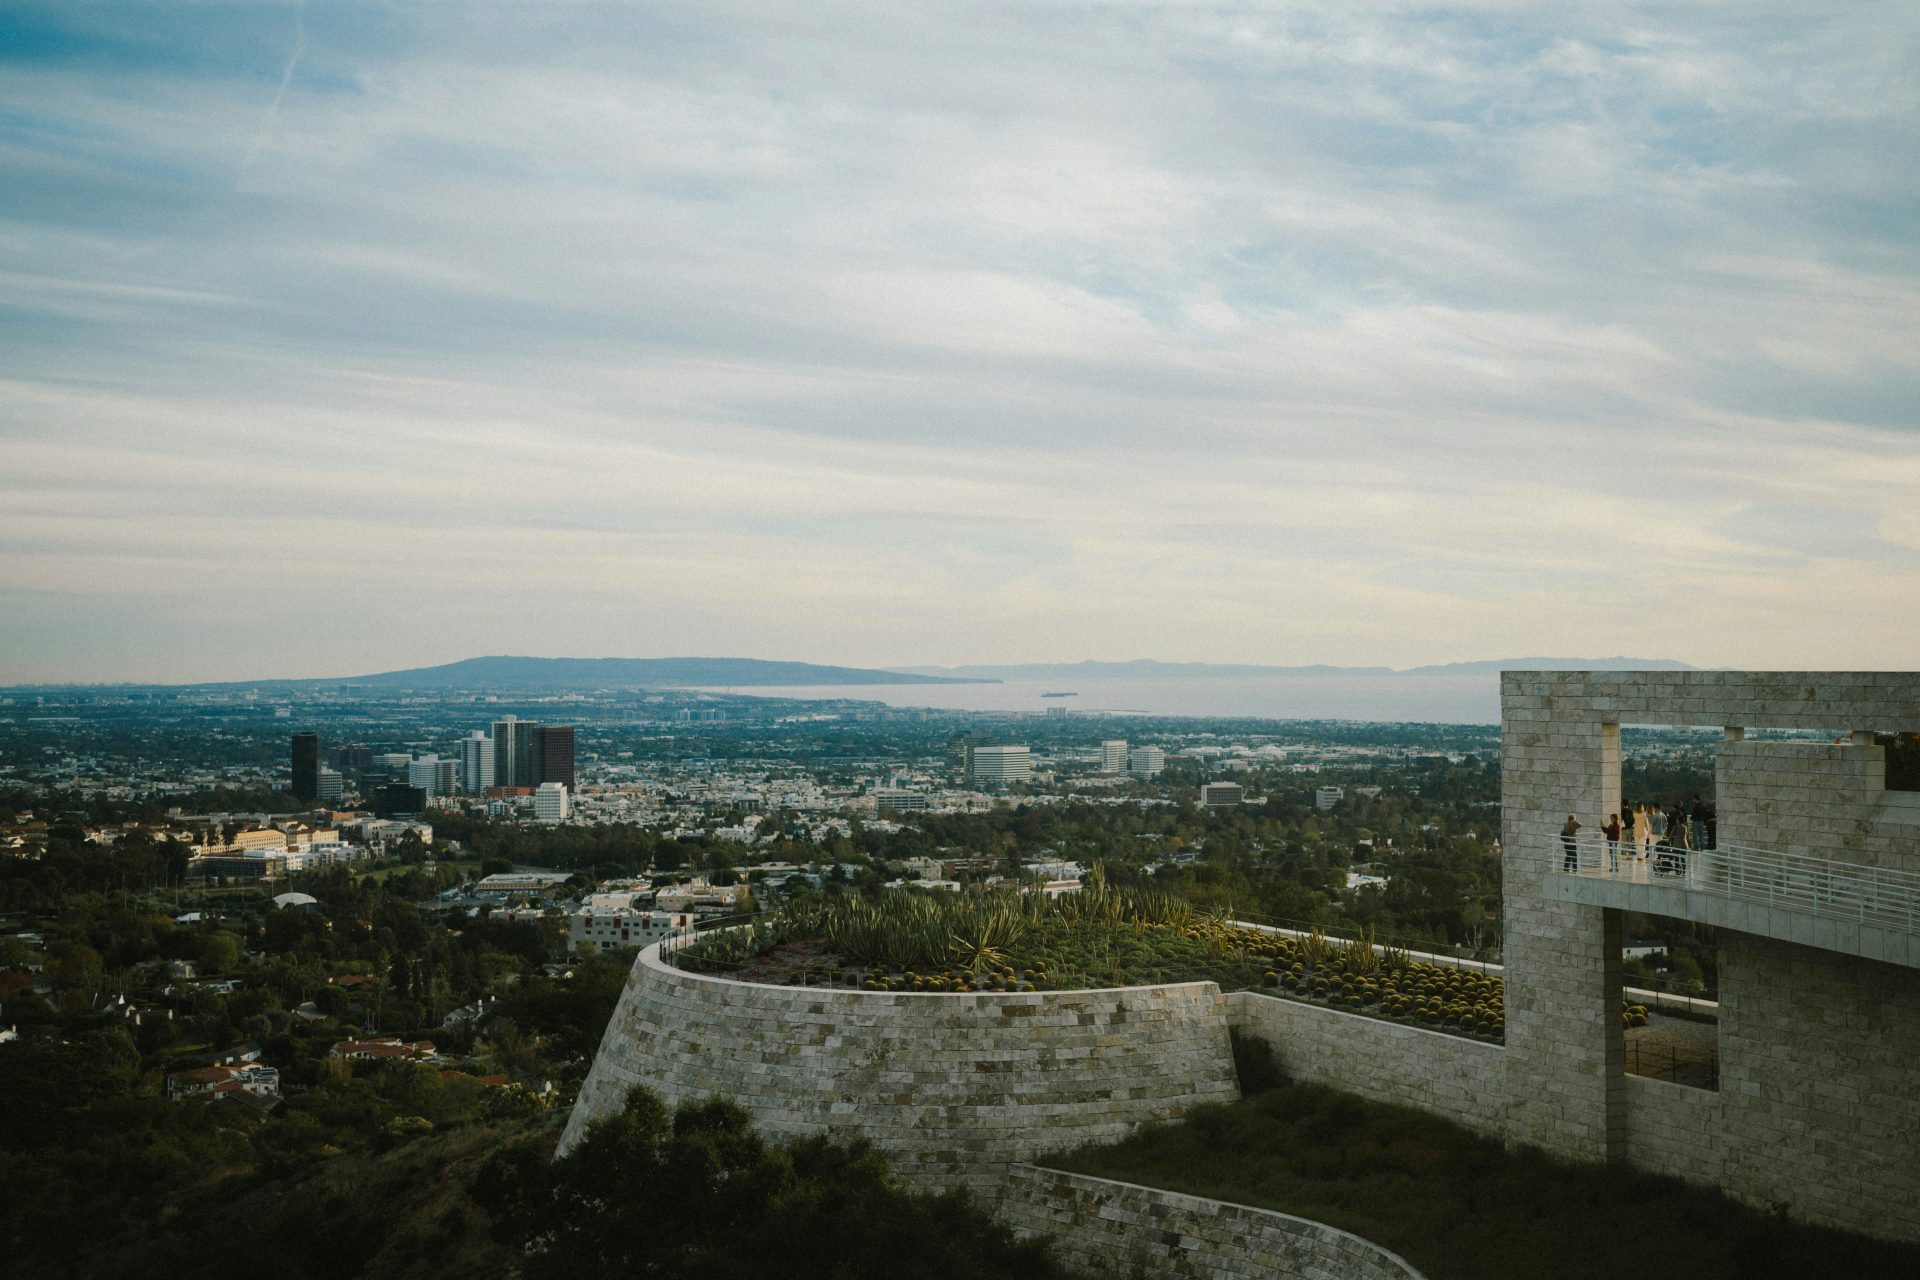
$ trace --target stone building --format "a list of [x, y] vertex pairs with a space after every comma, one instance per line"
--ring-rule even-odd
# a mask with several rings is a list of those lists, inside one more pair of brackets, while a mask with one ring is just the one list
[[[1920, 675], [1913, 674], [1681, 672], [1505, 672], [1502, 681], [1506, 1043], [1487, 1043], [1247, 990], [1222, 994], [1209, 984], [1021, 995], [924, 995], [760, 986], [682, 973], [642, 953], [562, 1141], [563, 1150], [638, 1083], [672, 1101], [725, 1092], [777, 1136], [826, 1131], [869, 1136], [903, 1171], [937, 1185], [970, 1186], [989, 1201], [1030, 1157], [1082, 1141], [1104, 1140], [1234, 1094], [1228, 1027], [1266, 1039], [1285, 1071], [1376, 1099], [1422, 1108], [1510, 1142], [1581, 1160], [1619, 1162], [1681, 1177], [1810, 1221], [1897, 1239], [1920, 1240], [1920, 795], [1888, 791], [1877, 733], [1920, 730]], [[1705, 923], [1721, 931], [1718, 1088], [1698, 1088], [1627, 1074], [1621, 1016], [1623, 917], [1631, 911]], [[1690, 856], [1677, 874], [1654, 876], [1644, 862], [1613, 869], [1590, 836], [1620, 805], [1621, 725], [1717, 727], [1718, 848]], [[1061, 1184], [1049, 1210], [1092, 1232], [1079, 1200], [1096, 1192]], [[1570, 866], [1559, 834], [1570, 812], [1587, 828]], [[1751, 736], [1761, 729], [1838, 733], [1839, 741]], [[1368, 1274], [1403, 1274], [1396, 1259], [1371, 1257]], [[1110, 1209], [1134, 1194], [1102, 1190]]]
[[[1920, 674], [1686, 672], [1504, 673], [1502, 690], [1504, 903], [1506, 936], [1505, 1136], [1572, 1157], [1629, 1162], [1724, 1188], [1740, 1199], [1849, 1229], [1920, 1240], [1920, 845], [1920, 796], [1885, 791], [1885, 757], [1873, 734], [1920, 729]], [[1694, 1089], [1625, 1074], [1619, 1010], [1622, 916], [1633, 910], [1720, 928], [1720, 1088]], [[1718, 849], [1687, 858], [1683, 873], [1659, 878], [1630, 861], [1615, 874], [1591, 846], [1569, 874], [1557, 834], [1571, 812], [1592, 830], [1620, 807], [1621, 725], [1721, 727], [1716, 770]], [[1750, 738], [1754, 729], [1841, 731], [1840, 742]]]

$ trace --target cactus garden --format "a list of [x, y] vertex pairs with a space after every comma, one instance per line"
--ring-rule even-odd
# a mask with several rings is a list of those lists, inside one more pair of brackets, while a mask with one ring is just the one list
[[1097, 869], [1081, 891], [1053, 898], [1015, 890], [962, 894], [902, 890], [789, 907], [737, 928], [705, 934], [670, 957], [679, 967], [758, 981], [910, 993], [1027, 992], [1212, 980], [1224, 990], [1250, 990], [1471, 1037], [1500, 1040], [1505, 1030], [1501, 978], [1418, 961], [1367, 936], [1345, 940], [1270, 931], [1195, 912], [1189, 903], [1164, 895], [1110, 887]]

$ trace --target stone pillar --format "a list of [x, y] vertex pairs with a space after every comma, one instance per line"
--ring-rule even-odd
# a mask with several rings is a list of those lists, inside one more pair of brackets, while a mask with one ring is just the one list
[[1589, 705], [1556, 707], [1554, 681], [1531, 672], [1503, 674], [1503, 790], [1502, 849], [1505, 931], [1508, 1138], [1571, 1158], [1603, 1160], [1617, 1156], [1624, 1141], [1624, 1047], [1619, 1016], [1621, 924], [1619, 912], [1557, 901], [1542, 891], [1561, 859], [1558, 833], [1570, 811], [1592, 832], [1619, 805], [1619, 731], [1617, 723], [1603, 723]]

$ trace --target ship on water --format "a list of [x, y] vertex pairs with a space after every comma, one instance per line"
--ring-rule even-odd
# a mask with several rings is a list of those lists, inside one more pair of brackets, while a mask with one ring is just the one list
[[1040, 696], [1043, 698], [1060, 698], [1077, 696], [1077, 691], [1054, 691], [1052, 692], [1043, 692]]

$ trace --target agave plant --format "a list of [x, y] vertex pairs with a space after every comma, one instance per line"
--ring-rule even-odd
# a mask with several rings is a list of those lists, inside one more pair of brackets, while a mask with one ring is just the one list
[[1323, 965], [1331, 958], [1334, 948], [1319, 928], [1315, 928], [1311, 933], [1299, 940], [1299, 952], [1302, 960], [1310, 968], [1317, 969]]
[[1000, 967], [1006, 964], [1008, 950], [1022, 940], [1032, 927], [1030, 921], [1010, 903], [989, 901], [970, 912], [955, 912], [955, 927], [949, 938], [948, 960], [974, 971], [984, 967]]
[[1374, 975], [1382, 969], [1382, 961], [1374, 942], [1374, 930], [1370, 927], [1359, 936], [1342, 943], [1338, 949], [1347, 972], [1362, 977]]

